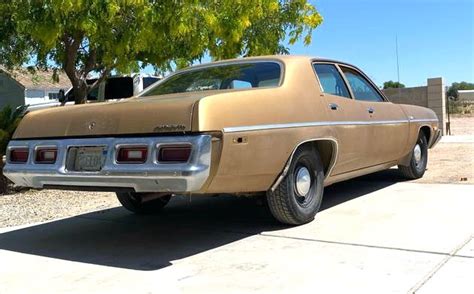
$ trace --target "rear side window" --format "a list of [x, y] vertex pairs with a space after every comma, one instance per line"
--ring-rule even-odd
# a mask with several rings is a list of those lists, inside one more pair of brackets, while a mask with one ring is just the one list
[[341, 75], [335, 66], [331, 64], [313, 64], [314, 68], [319, 79], [320, 84], [323, 92], [329, 94], [343, 97], [350, 98], [350, 95]]
[[353, 93], [356, 100], [376, 102], [383, 102], [384, 100], [382, 97], [366, 78], [364, 78], [361, 74], [354, 70], [347, 68], [341, 67], [342, 70], [351, 88]]

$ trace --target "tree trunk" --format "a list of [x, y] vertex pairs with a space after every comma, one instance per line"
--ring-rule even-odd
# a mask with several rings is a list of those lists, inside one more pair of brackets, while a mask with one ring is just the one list
[[78, 86], [73, 88], [73, 92], [75, 101], [75, 104], [84, 104], [87, 100], [88, 88], [86, 80], [79, 79], [78, 83], [77, 81]]

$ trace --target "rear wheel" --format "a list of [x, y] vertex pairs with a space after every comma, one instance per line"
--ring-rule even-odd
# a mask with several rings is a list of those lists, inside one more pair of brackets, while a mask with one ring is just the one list
[[428, 160], [428, 146], [426, 136], [421, 131], [418, 138], [418, 139], [411, 153], [410, 165], [406, 166], [399, 165], [398, 168], [401, 173], [405, 178], [410, 179], [417, 179], [423, 177], [424, 173], [425, 173]]
[[323, 194], [323, 188], [324, 173], [321, 161], [318, 152], [313, 148], [307, 146], [296, 151], [294, 155], [287, 174], [275, 190], [267, 192], [267, 200], [271, 212], [276, 219], [281, 222], [286, 224], [297, 225], [307, 223], [313, 220], [321, 205]]
[[117, 197], [122, 206], [128, 210], [137, 214], [150, 214], [158, 212], [162, 210], [171, 199], [171, 195], [164, 195], [159, 197], [155, 199], [144, 202], [143, 200], [144, 196], [151, 196], [155, 194], [151, 193], [147, 193], [125, 192], [117, 192]]

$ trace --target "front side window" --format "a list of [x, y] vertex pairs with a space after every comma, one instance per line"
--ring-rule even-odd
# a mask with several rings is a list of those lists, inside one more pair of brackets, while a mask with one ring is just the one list
[[177, 93], [192, 92], [211, 90], [240, 89], [266, 87], [276, 87], [280, 84], [281, 70], [280, 65], [275, 62], [255, 62], [253, 63], [242, 63], [212, 66], [188, 71], [174, 75], [163, 81], [155, 86], [150, 90], [144, 93], [142, 96], [150, 96]]
[[335, 65], [331, 64], [313, 64], [314, 68], [319, 79], [320, 84], [323, 92], [328, 94], [335, 95], [343, 97], [350, 98], [349, 92], [340, 74]]
[[367, 79], [364, 78], [361, 74], [354, 70], [347, 68], [341, 67], [342, 70], [353, 92], [355, 100], [358, 100], [376, 102], [383, 102], [384, 100], [380, 94], [376, 90]]

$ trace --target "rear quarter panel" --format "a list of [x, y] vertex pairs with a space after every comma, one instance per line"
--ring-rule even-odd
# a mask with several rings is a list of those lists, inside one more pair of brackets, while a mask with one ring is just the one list
[[[325, 108], [319, 98], [320, 93], [309, 59], [298, 59], [284, 65], [284, 79], [280, 87], [245, 90], [215, 95], [201, 99], [196, 106], [193, 124], [193, 128], [199, 132], [222, 131], [222, 151], [215, 176], [207, 188], [207, 193], [221, 193], [267, 191], [283, 169], [294, 148], [301, 142], [310, 138], [334, 138], [333, 130], [329, 127], [307, 127], [263, 129], [259, 127], [280, 124], [285, 124], [303, 122], [323, 121], [327, 119]], [[256, 130], [239, 130], [240, 127], [256, 126]], [[240, 137], [242, 142], [238, 142]]]
[[430, 132], [429, 138], [429, 146], [434, 139], [434, 134], [439, 128], [439, 124], [438, 119], [434, 111], [428, 108], [412, 105], [400, 104], [400, 106], [407, 116], [410, 123], [408, 143], [403, 153], [404, 157], [410, 153], [417, 140], [419, 132], [421, 128], [425, 127], [429, 128]]

